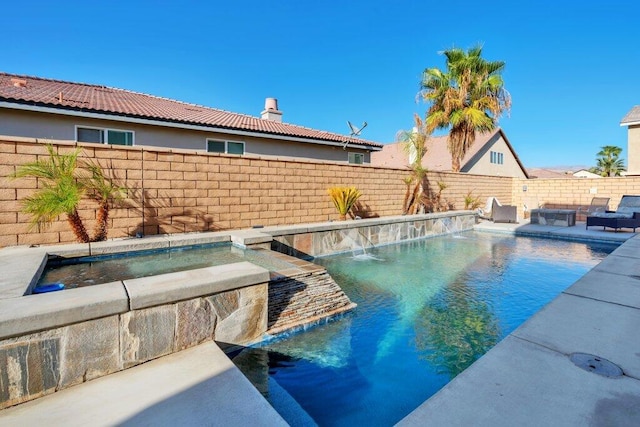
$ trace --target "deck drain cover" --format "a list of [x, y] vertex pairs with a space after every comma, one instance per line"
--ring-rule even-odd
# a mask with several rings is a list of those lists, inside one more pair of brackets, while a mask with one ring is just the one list
[[581, 369], [607, 377], [613, 378], [622, 376], [623, 372], [620, 367], [604, 358], [590, 354], [582, 353], [572, 353], [569, 357], [572, 362]]

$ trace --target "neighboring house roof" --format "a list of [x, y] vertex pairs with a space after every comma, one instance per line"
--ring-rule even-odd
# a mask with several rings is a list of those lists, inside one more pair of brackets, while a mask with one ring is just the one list
[[602, 178], [602, 176], [589, 171], [590, 170], [585, 169], [581, 169], [576, 171], [571, 174], [575, 177], [582, 178]]
[[539, 168], [528, 168], [527, 170], [530, 178], [533, 179], [538, 178], [542, 179], [557, 178], [576, 178], [571, 174], [567, 174], [567, 173], [549, 169]]
[[[72, 112], [99, 113], [122, 118], [144, 119], [156, 122], [198, 126], [221, 132], [227, 130], [244, 131], [258, 134], [299, 138], [305, 142], [339, 144], [349, 143], [371, 150], [380, 150], [382, 144], [338, 134], [231, 112], [130, 91], [103, 86], [4, 73], [0, 73], [0, 107], [28, 109], [66, 114]], [[32, 107], [41, 107], [40, 110]]]
[[[448, 136], [433, 136], [428, 139], [427, 146], [427, 153], [423, 159], [422, 166], [430, 170], [439, 171], [452, 171], [452, 158], [447, 146]], [[474, 142], [465, 155], [461, 163], [461, 170], [464, 171], [469, 165], [477, 160], [477, 157], [489, 142], [493, 141], [495, 137], [501, 136], [505, 142], [525, 175], [528, 176], [527, 172], [501, 128], [496, 128], [494, 131], [485, 133], [478, 133]], [[376, 165], [394, 167], [408, 167], [408, 156], [403, 150], [402, 143], [385, 144], [381, 152], [372, 153], [371, 164]]]
[[640, 124], [640, 105], [636, 105], [625, 115], [621, 121], [620, 125], [622, 126], [626, 126]]

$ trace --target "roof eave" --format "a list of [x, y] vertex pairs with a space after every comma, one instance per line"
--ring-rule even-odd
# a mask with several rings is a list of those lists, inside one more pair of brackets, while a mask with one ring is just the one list
[[22, 103], [9, 99], [0, 97], [0, 108], [5, 108], [18, 110], [39, 112], [89, 118], [168, 127], [211, 132], [217, 132], [243, 136], [262, 137], [270, 137], [288, 141], [310, 143], [322, 145], [337, 146], [343, 147], [350, 146], [370, 151], [382, 151], [382, 145], [373, 145], [360, 143], [353, 141], [344, 141], [340, 142], [318, 139], [299, 137], [275, 133], [252, 131], [230, 128], [219, 126], [196, 125], [177, 121], [153, 119], [106, 112], [81, 110], [68, 107], [51, 106], [46, 104], [32, 103]]

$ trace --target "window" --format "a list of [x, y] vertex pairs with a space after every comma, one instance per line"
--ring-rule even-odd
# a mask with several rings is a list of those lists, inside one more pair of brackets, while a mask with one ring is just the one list
[[363, 164], [364, 162], [364, 154], [362, 153], [357, 153], [349, 152], [348, 155], [348, 163], [353, 164]]
[[490, 162], [494, 164], [503, 164], [504, 162], [504, 157], [503, 153], [492, 151], [490, 151]]
[[76, 140], [79, 142], [85, 142], [105, 144], [120, 145], [132, 146], [134, 143], [134, 132], [114, 129], [91, 128], [87, 127], [82, 127], [76, 126]]
[[244, 154], [244, 142], [227, 141], [221, 140], [217, 140], [207, 139], [207, 152], [223, 153], [240, 155]]

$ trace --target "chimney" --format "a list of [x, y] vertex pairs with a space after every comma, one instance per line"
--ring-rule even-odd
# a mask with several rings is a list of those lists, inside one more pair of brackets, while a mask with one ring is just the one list
[[278, 110], [277, 99], [273, 98], [266, 98], [265, 103], [265, 109], [261, 113], [261, 119], [265, 120], [269, 120], [280, 123], [282, 122], [282, 112]]
[[23, 88], [27, 86], [27, 81], [26, 79], [18, 78], [11, 78], [11, 82], [13, 86]]

